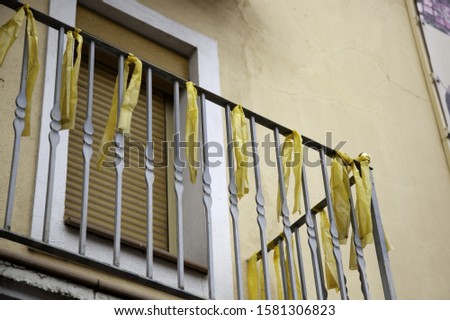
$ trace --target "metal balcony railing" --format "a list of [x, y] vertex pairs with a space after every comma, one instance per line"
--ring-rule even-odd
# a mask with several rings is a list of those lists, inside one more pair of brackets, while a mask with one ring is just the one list
[[[17, 100], [16, 113], [14, 123], [15, 135], [7, 205], [3, 227], [0, 231], [0, 237], [84, 265], [128, 279], [188, 299], [202, 298], [185, 288], [185, 270], [183, 224], [183, 166], [180, 159], [181, 146], [180, 135], [180, 87], [184, 86], [186, 80], [169, 73], [143, 60], [143, 67], [147, 75], [146, 95], [151, 95], [153, 75], [173, 84], [174, 130], [174, 183], [176, 215], [177, 249], [177, 287], [170, 286], [153, 277], [152, 208], [153, 183], [154, 173], [152, 137], [152, 121], [147, 121], [147, 131], [148, 143], [145, 152], [145, 174], [148, 189], [146, 261], [145, 275], [136, 274], [120, 267], [121, 234], [120, 229], [123, 166], [116, 166], [115, 226], [112, 247], [115, 256], [110, 264], [85, 255], [88, 210], [89, 166], [92, 154], [92, 109], [94, 64], [96, 52], [101, 50], [118, 57], [119, 83], [123, 83], [123, 66], [126, 53], [85, 32], [80, 33], [89, 46], [88, 89], [87, 116], [85, 120], [83, 153], [84, 157], [84, 173], [82, 191], [82, 208], [79, 235], [79, 251], [75, 252], [56, 247], [49, 242], [50, 224], [52, 217], [52, 199], [55, 176], [55, 159], [58, 146], [60, 126], [59, 97], [63, 50], [65, 33], [73, 28], [51, 17], [32, 9], [35, 19], [39, 22], [58, 31], [55, 102], [51, 112], [50, 150], [47, 191], [45, 189], [46, 205], [42, 237], [39, 241], [11, 230], [11, 223], [14, 218], [13, 211], [20, 150], [21, 135], [24, 121], [23, 116], [26, 105]], [[285, 273], [285, 260], [289, 271], [293, 271], [295, 258], [299, 267], [303, 296], [298, 298], [307, 298], [306, 279], [303, 269], [304, 265], [299, 233], [300, 228], [307, 228], [308, 241], [317, 299], [327, 299], [320, 244], [315, 215], [326, 207], [329, 213], [334, 255], [336, 259], [342, 299], [348, 299], [346, 282], [331, 201], [329, 182], [325, 158], [336, 156], [335, 151], [307, 137], [302, 136], [304, 147], [319, 153], [325, 198], [313, 207], [310, 202], [307, 179], [307, 168], [303, 164], [302, 185], [305, 214], [292, 225], [289, 221], [289, 212], [283, 209], [283, 220], [282, 233], [271, 241], [267, 240], [265, 208], [261, 179], [261, 169], [257, 162], [258, 157], [257, 126], [262, 126], [272, 131], [275, 144], [279, 182], [282, 191], [284, 185], [281, 161], [280, 135], [290, 135], [291, 130], [250, 110], [244, 109], [245, 115], [249, 119], [256, 191], [256, 218], [260, 234], [260, 250], [257, 257], [262, 260], [266, 298], [270, 299], [270, 278], [268, 264], [268, 253], [279, 245], [281, 256], [281, 269], [283, 273], [283, 287], [286, 298], [288, 288], [292, 288], [292, 296], [296, 297], [294, 279], [290, 276], [290, 286]], [[197, 87], [200, 98], [200, 115], [202, 136], [206, 136], [207, 120], [204, 110], [205, 102], [209, 101], [223, 108], [226, 122], [226, 138], [229, 186], [229, 209], [232, 225], [232, 237], [236, 298], [244, 299], [243, 260], [240, 251], [239, 228], [239, 216], [232, 137], [231, 110], [236, 104], [201, 87]], [[373, 179], [371, 174], [372, 188], [372, 216], [375, 246], [385, 298], [396, 299], [395, 293]], [[204, 144], [202, 152], [202, 183], [207, 249], [206, 255], [209, 285], [207, 298], [215, 299], [211, 220], [211, 179], [208, 149]], [[370, 297], [361, 242], [356, 231], [354, 238], [362, 291], [365, 298]], [[123, 134], [117, 133], [115, 138], [116, 158], [123, 155]], [[1, 5], [17, 10], [23, 5], [16, 1], [0, 0]], [[351, 223], [354, 230], [358, 230], [352, 198], [351, 203]], [[22, 88], [20, 95], [25, 91], [23, 78], [26, 74], [26, 69], [22, 74]], [[25, 39], [24, 58], [28, 56], [28, 47]], [[293, 251], [292, 234], [295, 238], [296, 250]], [[147, 101], [149, 112], [152, 101], [150, 97]], [[286, 203], [286, 195], [282, 192], [282, 202]], [[24, 62], [22, 69], [27, 68]]]

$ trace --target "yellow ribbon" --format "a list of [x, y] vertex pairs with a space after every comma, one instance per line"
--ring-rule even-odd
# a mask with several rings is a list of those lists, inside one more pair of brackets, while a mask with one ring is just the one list
[[187, 96], [186, 124], [185, 140], [187, 141], [186, 156], [187, 157], [190, 175], [190, 180], [193, 184], [196, 182], [197, 170], [196, 166], [197, 162], [197, 154], [195, 146], [195, 143], [198, 142], [198, 114], [197, 95], [197, 91], [193, 83], [189, 81], [190, 82], [186, 82]]
[[[353, 239], [351, 242], [350, 254], [349, 265], [349, 269], [352, 270], [356, 270], [358, 269], [357, 260], [356, 248]], [[388, 238], [385, 232], [384, 233], [385, 244], [386, 246], [387, 252], [388, 252], [395, 249]], [[352, 239], [354, 235], [352, 233]]]
[[[299, 275], [297, 263], [293, 261], [294, 264], [295, 280], [296, 287], [297, 297], [299, 300], [302, 300], [302, 290]], [[292, 295], [292, 291], [290, 283], [290, 275], [287, 258], [286, 256], [285, 265], [286, 272], [287, 278], [287, 282], [289, 299], [293, 299]], [[294, 236], [292, 236], [292, 243], [294, 243]], [[293, 251], [294, 249], [294, 244], [292, 247]]]
[[282, 281], [280, 263], [280, 252], [279, 245], [278, 245], [274, 248], [273, 261], [275, 269], [276, 278], [277, 286], [277, 290], [278, 300], [282, 300], [284, 299], [283, 292]]
[[[67, 44], [63, 59], [62, 75], [60, 108], [61, 112], [61, 130], [70, 129], [75, 129], [75, 122], [77, 102], [78, 92], [78, 82], [81, 57], [81, 53], [83, 41], [83, 37], [79, 34], [79, 30], [67, 32]], [[75, 62], [73, 61], [74, 49], [74, 45], [75, 39], [77, 43], [76, 49], [76, 58]]]
[[[124, 85], [124, 91], [123, 101], [121, 105], [119, 120], [117, 124], [118, 87], [119, 77], [116, 78], [110, 113], [105, 128], [101, 143], [97, 161], [97, 169], [101, 171], [106, 155], [103, 151], [103, 146], [113, 141], [114, 135], [116, 131], [116, 126], [123, 133], [130, 133], [132, 114], [133, 111], [138, 102], [142, 75], [142, 62], [132, 54], [129, 54], [125, 61], [123, 77]], [[130, 65], [134, 63], [134, 69], [128, 86], [126, 86], [128, 78]]]
[[[280, 249], [278, 244], [274, 249], [273, 261], [275, 269], [276, 278], [277, 286], [277, 293], [279, 301], [284, 299], [282, 279], [281, 273], [280, 260]], [[301, 284], [299, 278], [297, 263], [294, 260], [294, 267], [296, 288], [298, 299], [302, 299], [302, 293]], [[290, 283], [290, 273], [287, 258], [285, 258], [285, 270], [287, 285], [288, 298], [292, 300], [292, 291]]]
[[257, 262], [258, 274], [258, 280], [259, 292], [258, 290], [260, 300], [264, 300], [265, 298], [265, 289], [264, 270], [262, 260], [259, 260], [258, 264]]
[[257, 257], [255, 253], [247, 262], [247, 278], [248, 292], [248, 296], [249, 300], [257, 300], [258, 298], [258, 285], [257, 264]]
[[5, 58], [10, 48], [17, 38], [22, 27], [25, 16], [27, 17], [27, 29], [26, 34], [28, 41], [28, 57], [27, 66], [28, 66], [26, 82], [26, 99], [27, 103], [25, 111], [25, 126], [21, 136], [30, 136], [31, 101], [38, 72], [40, 67], [38, 59], [38, 38], [35, 20], [32, 12], [29, 8], [29, 4], [26, 4], [18, 10], [15, 15], [0, 28], [0, 67], [2, 67]]
[[[357, 167], [354, 160], [346, 154], [339, 151], [337, 151], [338, 156], [340, 157], [347, 166], [350, 166], [355, 180], [356, 190], [356, 218], [358, 225], [359, 236], [361, 240], [363, 249], [368, 244], [373, 243], [373, 230], [371, 212], [371, 204], [372, 188], [370, 178], [370, 170], [369, 166], [370, 160], [370, 156], [364, 153], [355, 159], [360, 163], [360, 172]], [[352, 270], [357, 270], [357, 256], [355, 248], [354, 241], [351, 241], [349, 268]], [[394, 250], [394, 249], [385, 233], [385, 240], [387, 251]]]
[[355, 159], [360, 163], [360, 172], [353, 161], [351, 165], [356, 187], [356, 209], [359, 235], [361, 239], [363, 248], [368, 244], [373, 242], [373, 240], [371, 210], [371, 197], [372, 191], [370, 177], [370, 167], [369, 169], [370, 156], [366, 155], [363, 155]]
[[[293, 168], [294, 176], [295, 180], [294, 199], [294, 207], [292, 213], [300, 212], [301, 186], [302, 165], [303, 155], [303, 151], [302, 140], [301, 136], [297, 131], [293, 130], [291, 134], [286, 137], [283, 145], [282, 152], [282, 163], [284, 179], [284, 184], [286, 195], [288, 190], [291, 167]], [[278, 191], [277, 205], [277, 209], [278, 221], [282, 215], [281, 208], [281, 201], [280, 188]], [[292, 160], [292, 155], [294, 152], [294, 160]]]
[[345, 244], [347, 240], [350, 223], [350, 188], [348, 172], [346, 168], [342, 163], [342, 161], [338, 156], [332, 159], [331, 170], [331, 176], [330, 180], [331, 194], [333, 209], [336, 220], [336, 226], [338, 234], [338, 238], [341, 244]]
[[247, 120], [244, 113], [243, 109], [241, 105], [237, 105], [231, 112], [231, 120], [233, 136], [233, 148], [235, 153], [236, 161], [236, 175], [237, 195], [239, 199], [249, 192], [248, 181], [248, 170], [247, 166], [248, 156], [243, 152], [243, 148], [248, 145], [249, 139]]
[[322, 245], [324, 253], [325, 261], [325, 265], [326, 285], [327, 289], [336, 289], [336, 291], [339, 291], [338, 277], [337, 272], [337, 266], [335, 258], [333, 252], [333, 248], [332, 239], [330, 231], [330, 224], [327, 213], [324, 209], [319, 213], [321, 220], [321, 231]]

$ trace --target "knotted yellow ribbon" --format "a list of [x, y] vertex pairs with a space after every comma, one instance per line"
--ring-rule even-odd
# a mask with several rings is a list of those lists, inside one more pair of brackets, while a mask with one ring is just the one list
[[249, 300], [257, 300], [258, 298], [258, 283], [257, 262], [257, 256], [255, 253], [247, 262], [247, 276], [248, 296]]
[[28, 53], [26, 85], [26, 99], [27, 103], [25, 111], [25, 126], [21, 136], [30, 136], [30, 130], [31, 102], [36, 80], [40, 67], [38, 59], [38, 38], [35, 20], [32, 12], [29, 8], [29, 4], [26, 4], [18, 10], [15, 15], [0, 28], [0, 67], [2, 67], [5, 58], [10, 48], [17, 38], [23, 24], [26, 14], [27, 20], [27, 29], [26, 34], [28, 42]]
[[194, 144], [198, 142], [198, 114], [197, 95], [197, 91], [193, 83], [189, 81], [190, 82], [186, 82], [187, 96], [186, 124], [185, 140], [187, 141], [186, 155], [188, 163], [190, 175], [190, 180], [193, 184], [196, 182], [197, 170], [196, 166], [197, 162], [197, 152]]
[[[83, 41], [83, 37], [79, 34], [80, 30], [73, 31], [75, 32], [69, 31], [66, 33], [67, 37], [67, 44], [63, 59], [61, 93], [60, 107], [61, 113], [61, 130], [70, 129], [75, 129], [75, 122], [78, 92], [78, 82], [81, 58], [81, 53]], [[75, 39], [77, 44], [75, 51], [76, 51], [76, 58], [75, 62], [73, 61], [74, 51], [74, 45]]]
[[[356, 218], [358, 225], [358, 231], [362, 244], [363, 249], [368, 244], [373, 243], [373, 229], [371, 213], [371, 206], [372, 188], [370, 178], [370, 170], [369, 166], [370, 160], [370, 156], [364, 153], [355, 159], [360, 165], [360, 170], [357, 168], [354, 160], [346, 154], [339, 151], [337, 151], [338, 156], [342, 159], [345, 165], [350, 166], [355, 180], [356, 190]], [[357, 270], [357, 256], [353, 239], [351, 242], [349, 266], [351, 270]], [[387, 251], [389, 251], [394, 249], [385, 233], [385, 240]]]
[[338, 157], [332, 159], [331, 170], [331, 176], [330, 180], [331, 194], [333, 209], [336, 220], [336, 226], [338, 234], [338, 239], [341, 244], [345, 244], [347, 240], [350, 223], [350, 187], [347, 167], [342, 164], [342, 160]]
[[[292, 213], [300, 212], [301, 186], [303, 151], [302, 140], [301, 135], [296, 131], [294, 129], [290, 135], [286, 136], [282, 149], [282, 163], [284, 179], [284, 184], [286, 195], [288, 190], [291, 167], [293, 168], [294, 176], [295, 180], [294, 199], [294, 207]], [[281, 208], [281, 201], [280, 188], [278, 191], [277, 205], [278, 221], [282, 215]], [[292, 160], [292, 154], [294, 154], [294, 160]]]
[[249, 139], [247, 120], [244, 113], [243, 109], [241, 105], [237, 105], [231, 112], [231, 120], [233, 136], [233, 148], [235, 153], [236, 163], [236, 174], [237, 196], [239, 199], [249, 192], [248, 181], [248, 167], [247, 169], [248, 156], [243, 152], [243, 148], [244, 148], [248, 145]]
[[[101, 142], [97, 162], [97, 169], [101, 171], [106, 155], [103, 149], [105, 145], [113, 141], [114, 135], [116, 131], [116, 126], [123, 133], [130, 133], [132, 113], [138, 102], [142, 75], [142, 62], [132, 54], [129, 54], [125, 61], [123, 75], [124, 87], [124, 92], [123, 101], [121, 105], [119, 120], [117, 124], [118, 86], [119, 77], [116, 78], [114, 90], [110, 112]], [[128, 86], [126, 86], [128, 79], [129, 72], [131, 63], [135, 66]]]
[[330, 231], [330, 224], [327, 213], [324, 209], [319, 213], [321, 220], [321, 235], [323, 251], [324, 251], [325, 265], [326, 285], [327, 289], [336, 289], [336, 291], [339, 291], [338, 277], [337, 272], [337, 266], [333, 251], [332, 237]]
[[360, 163], [360, 172], [353, 161], [351, 165], [356, 187], [356, 211], [358, 219], [358, 227], [359, 235], [361, 239], [363, 248], [368, 244], [373, 242], [373, 240], [371, 210], [371, 200], [372, 190], [370, 178], [370, 170], [369, 166], [370, 158], [366, 153], [354, 159]]
[[[363, 154], [354, 160], [360, 161], [361, 174], [359, 174], [358, 170], [353, 161], [352, 165], [352, 169], [355, 180], [357, 196], [357, 213], [358, 229], [363, 249], [368, 244], [373, 243], [374, 239], [373, 238], [371, 210], [371, 200], [372, 188], [370, 178], [370, 170], [369, 166], [370, 158], [367, 154]], [[350, 259], [349, 266], [351, 270], [357, 270], [357, 257], [355, 245], [353, 241], [351, 241]], [[394, 249], [387, 236], [384, 232], [384, 237], [386, 248], [388, 252]], [[362, 201], [358, 201], [361, 197]], [[359, 186], [359, 193], [358, 190], [358, 184]]]

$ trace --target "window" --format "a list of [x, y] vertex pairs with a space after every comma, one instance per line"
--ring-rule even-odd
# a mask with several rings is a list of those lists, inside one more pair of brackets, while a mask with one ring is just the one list
[[[71, 0], [63, 1], [49, 0], [49, 15], [70, 25], [76, 26], [125, 51], [132, 51], [137, 56], [161, 68], [179, 76], [193, 81], [209, 91], [220, 94], [220, 84], [217, 41], [162, 15], [139, 0], [119, 1], [107, 1]], [[220, 254], [214, 255], [215, 265], [215, 285], [220, 299], [232, 298], [232, 266], [229, 227], [229, 219], [227, 189], [226, 169], [224, 165], [211, 170], [212, 185], [213, 235], [214, 248], [220, 248]], [[44, 192], [48, 175], [49, 145], [48, 139], [50, 116], [54, 96], [57, 35], [57, 31], [50, 30], [48, 36], [43, 106], [40, 129], [40, 150], [38, 157], [31, 236], [36, 239], [41, 239], [46, 201]], [[78, 252], [78, 230], [63, 223], [65, 213], [67, 168], [70, 133], [63, 131], [59, 134], [61, 139], [57, 149], [54, 190], [52, 202], [52, 215], [50, 221], [50, 243], [65, 250]], [[183, 196], [183, 210], [186, 216], [184, 220], [185, 259], [192, 261], [204, 266], [206, 262], [206, 249], [201, 183], [185, 188]], [[112, 260], [112, 249], [110, 240], [99, 238], [89, 232], [86, 250], [87, 257], [110, 264]], [[207, 113], [208, 141], [224, 142], [223, 128], [216, 123], [222, 123], [222, 109], [207, 101]], [[145, 261], [141, 253], [125, 245], [122, 249], [120, 268], [140, 274], [145, 273]], [[155, 261], [155, 279], [176, 286], [176, 267], [165, 259]], [[204, 276], [189, 272], [185, 275], [192, 292], [203, 292], [206, 287]], [[85, 18], [92, 26], [82, 25], [80, 10], [89, 10], [100, 13], [96, 18]], [[168, 213], [173, 209], [169, 207], [174, 205], [173, 188], [168, 184]], [[169, 241], [169, 253], [176, 254], [176, 241]], [[167, 179], [173, 181], [171, 160], [169, 159]], [[189, 171], [184, 169], [184, 184], [189, 184]], [[103, 19], [110, 23], [106, 28], [95, 24]], [[112, 21], [120, 21], [121, 30], [116, 30]], [[146, 40], [135, 47], [131, 45], [139, 38]], [[172, 123], [172, 115], [166, 114], [166, 125]], [[226, 164], [223, 154], [220, 158], [222, 164]], [[169, 239], [175, 235], [169, 229]], [[132, 38], [128, 36], [131, 31], [135, 35]], [[174, 221], [168, 221], [168, 226], [172, 225]], [[111, 66], [117, 67], [116, 60]], [[180, 106], [184, 106], [183, 99]]]
[[[88, 209], [88, 230], [98, 235], [111, 238], [114, 231], [115, 185], [115, 168], [105, 168], [101, 172], [97, 170], [95, 160], [99, 151], [99, 145], [110, 110], [113, 90], [117, 74], [117, 58], [97, 48], [94, 81], [93, 123], [94, 131], [93, 156], [91, 162]], [[145, 178], [144, 158], [146, 142], [146, 128], [147, 124], [145, 70], [143, 70], [140, 98], [133, 115], [131, 134], [125, 137], [125, 168], [123, 176], [122, 201], [122, 227], [121, 234], [122, 243], [145, 249], [146, 239], [146, 196], [147, 188]], [[170, 140], [171, 123], [170, 119], [172, 99], [170, 85], [157, 77], [153, 82], [153, 140], [155, 163], [153, 192], [154, 236], [154, 246], [157, 250], [170, 251], [170, 226], [168, 198], [173, 189], [172, 181], [168, 177], [168, 156], [165, 141]], [[131, 52], [146, 60], [162, 66], [173, 72], [184, 76], [188, 75], [188, 63], [185, 58], [78, 4], [76, 26], [125, 51]], [[80, 71], [79, 88], [79, 101], [77, 110], [76, 129], [69, 133], [67, 175], [64, 220], [67, 225], [78, 226], [80, 221], [83, 168], [83, 127], [86, 114], [88, 59], [84, 56]], [[114, 155], [110, 153], [110, 159], [114, 160]], [[85, 53], [89, 44], [85, 43]]]
[[[102, 135], [111, 107], [111, 99], [117, 71], [97, 60], [95, 74], [93, 113], [94, 137], [93, 149], [94, 153], [90, 166], [90, 175], [88, 213], [88, 230], [102, 236], [113, 237], [114, 228], [115, 190], [115, 168], [105, 168], [101, 171], [97, 170], [95, 160], [99, 151]], [[122, 242], [137, 247], [143, 247], [146, 242], [146, 206], [147, 188], [145, 178], [144, 156], [146, 141], [147, 118], [145, 93], [141, 91], [139, 102], [134, 111], [131, 134], [126, 137], [125, 166], [123, 181], [122, 204]], [[155, 163], [155, 179], [153, 187], [154, 197], [153, 213], [154, 217], [153, 231], [154, 235], [154, 246], [159, 249], [167, 251], [168, 247], [167, 169], [167, 150], [163, 143], [166, 139], [166, 122], [165, 111], [169, 100], [166, 93], [155, 91], [153, 95], [153, 136]], [[86, 111], [88, 72], [86, 59], [84, 59], [80, 70], [79, 87], [79, 98], [75, 130], [70, 131], [69, 142], [67, 179], [66, 189], [65, 212], [64, 220], [68, 225], [79, 226], [81, 207], [83, 172], [83, 128]]]

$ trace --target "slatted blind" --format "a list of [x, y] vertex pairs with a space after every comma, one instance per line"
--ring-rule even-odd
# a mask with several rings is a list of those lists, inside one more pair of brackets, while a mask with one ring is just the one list
[[[115, 193], [115, 168], [105, 168], [101, 171], [96, 170], [96, 160], [99, 150], [99, 146], [110, 109], [116, 73], [108, 67], [96, 63], [95, 74], [93, 114], [94, 136], [93, 148], [94, 152], [90, 166], [88, 213], [88, 230], [93, 233], [112, 238], [114, 227]], [[147, 117], [145, 92], [143, 84], [139, 101], [133, 114], [131, 135], [125, 139], [125, 168], [123, 176], [122, 221], [122, 242], [143, 248], [146, 244], [146, 214], [147, 188], [145, 179], [144, 156], [144, 147], [146, 143], [146, 129]], [[162, 143], [165, 139], [165, 94], [153, 90], [153, 135], [155, 162], [155, 180], [153, 188], [153, 206], [154, 220], [153, 227], [155, 248], [168, 250], [167, 185], [167, 176], [166, 165], [166, 149]], [[83, 144], [83, 127], [86, 114], [87, 88], [88, 76], [87, 63], [83, 63], [80, 70], [79, 87], [79, 97], [75, 130], [70, 131], [68, 159], [68, 169], [66, 191], [65, 222], [70, 225], [79, 226], [81, 209], [83, 164], [82, 148]], [[126, 148], [131, 145], [140, 147]]]

